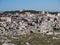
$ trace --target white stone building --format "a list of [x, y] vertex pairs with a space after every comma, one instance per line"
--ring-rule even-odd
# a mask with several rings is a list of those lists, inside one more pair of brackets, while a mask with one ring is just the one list
[[58, 16], [60, 16], [60, 13], [58, 13]]
[[7, 22], [11, 22], [11, 17], [0, 17], [0, 19], [6, 21]]

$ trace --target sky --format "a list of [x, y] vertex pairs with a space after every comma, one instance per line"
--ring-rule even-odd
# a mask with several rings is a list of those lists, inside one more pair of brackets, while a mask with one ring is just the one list
[[60, 0], [0, 0], [0, 11], [4, 11], [15, 10], [24, 10], [22, 9], [27, 10], [35, 10], [44, 11], [42, 10], [47, 11], [60, 11]]

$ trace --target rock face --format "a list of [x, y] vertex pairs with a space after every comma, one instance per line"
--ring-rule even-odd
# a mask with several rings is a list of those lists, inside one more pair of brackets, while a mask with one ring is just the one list
[[[31, 33], [44, 33], [53, 31], [53, 29], [59, 29], [60, 27], [60, 19], [59, 21], [60, 18], [57, 16], [52, 16], [54, 17], [50, 16], [53, 14], [51, 14], [49, 17], [48, 14], [37, 14], [39, 13], [35, 14], [34, 13], [32, 14], [27, 12], [27, 15], [26, 13], [22, 14], [17, 14], [19, 15], [13, 14], [10, 15], [10, 22], [6, 21], [9, 19], [8, 15], [7, 18], [2, 21], [2, 19], [0, 19], [1, 20], [0, 25], [0, 27], [3, 27], [1, 28], [0, 29], [0, 36], [1, 34], [8, 35], [19, 35]], [[4, 19], [6, 16], [3, 16]], [[25, 15], [26, 15], [26, 16], [25, 17]], [[57, 18], [56, 19], [56, 17], [57, 17]], [[4, 26], [2, 26], [2, 25], [3, 25]]]
[[52, 23], [51, 21], [43, 21], [40, 28], [41, 28], [41, 33], [46, 32], [44, 33], [49, 32], [53, 30]]

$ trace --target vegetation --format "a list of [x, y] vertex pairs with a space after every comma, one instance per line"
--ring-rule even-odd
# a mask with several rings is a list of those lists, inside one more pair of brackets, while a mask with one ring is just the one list
[[[11, 40], [11, 43], [13, 43], [17, 45], [56, 45], [60, 45], [60, 40], [57, 39], [57, 40], [52, 39], [53, 36], [50, 35], [50, 36], [45, 35], [41, 34], [36, 34], [34, 33], [30, 34], [22, 35], [18, 36], [18, 39], [14, 39], [10, 37], [7, 38]], [[17, 37], [16, 35], [15, 37]], [[27, 44], [27, 43], [28, 43], [29, 44]]]
[[0, 40], [0, 45], [2, 45], [2, 42]]
[[48, 12], [51, 14], [57, 14], [59, 12]]
[[39, 13], [39, 11], [31, 10], [24, 10], [21, 12], [18, 10], [14, 11], [6, 11], [2, 13], [4, 14], [13, 13], [11, 14], [18, 13], [23, 13], [27, 12], [34, 13]]
[[60, 30], [53, 30], [56, 32], [60, 32]]

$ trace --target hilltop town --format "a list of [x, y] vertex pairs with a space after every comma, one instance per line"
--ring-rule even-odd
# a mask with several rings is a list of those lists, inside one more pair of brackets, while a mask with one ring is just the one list
[[[55, 35], [60, 34], [59, 29], [60, 31], [60, 12], [55, 12], [41, 11], [27, 10], [22, 10], [18, 11], [9, 11], [1, 12], [0, 15], [0, 36], [8, 36], [21, 35], [28, 34], [37, 33], [49, 35], [53, 35], [54, 34]], [[57, 31], [59, 32], [56, 32]], [[55, 37], [55, 39], [56, 39], [56, 38]]]
[[27, 10], [23, 10], [25, 11], [22, 10], [20, 11], [6, 11], [0, 14], [0, 35], [18, 35], [32, 33], [48, 33], [46, 32], [50, 33], [48, 32], [53, 32], [53, 30], [60, 30], [60, 14], [59, 13], [55, 13], [51, 12], [51, 13], [44, 11], [39, 11]]

